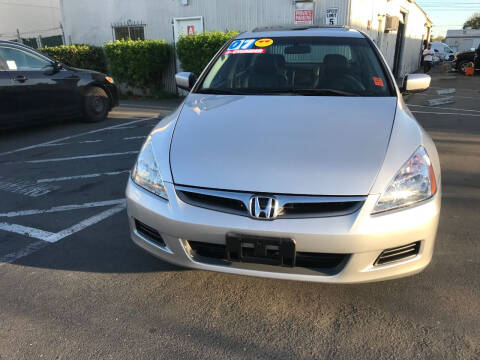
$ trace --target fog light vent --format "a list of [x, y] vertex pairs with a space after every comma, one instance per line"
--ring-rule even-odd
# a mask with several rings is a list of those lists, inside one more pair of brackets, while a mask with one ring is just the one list
[[418, 254], [420, 247], [420, 241], [406, 245], [394, 248], [387, 249], [382, 252], [375, 262], [375, 265], [380, 265], [388, 263], [406, 259], [407, 258], [416, 256]]
[[166, 245], [162, 237], [158, 231], [150, 227], [135, 219], [135, 226], [138, 233], [150, 240], [154, 242], [163, 247], [167, 246]]

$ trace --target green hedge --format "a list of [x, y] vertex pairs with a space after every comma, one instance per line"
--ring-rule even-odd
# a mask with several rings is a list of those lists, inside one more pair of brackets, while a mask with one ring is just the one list
[[187, 36], [181, 36], [176, 45], [176, 51], [182, 67], [184, 71], [193, 72], [198, 76], [219, 49], [230, 39], [239, 33], [231, 30], [230, 32], [205, 32], [200, 34]]
[[100, 47], [85, 45], [61, 45], [63, 46], [45, 47], [39, 50], [45, 54], [69, 66], [85, 69], [95, 70], [101, 72], [107, 72], [106, 59], [102, 48]]
[[125, 40], [119, 40], [119, 41], [107, 43], [103, 47], [107, 57], [111, 75], [120, 82], [123, 82], [133, 86], [157, 89], [161, 88], [161, 77], [167, 66], [171, 55], [171, 46], [163, 40], [147, 40], [143, 41]]

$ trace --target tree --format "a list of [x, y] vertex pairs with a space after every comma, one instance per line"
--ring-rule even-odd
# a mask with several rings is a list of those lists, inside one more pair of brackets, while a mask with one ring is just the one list
[[475, 13], [464, 23], [463, 28], [464, 29], [469, 28], [476, 29], [480, 29], [480, 13]]
[[434, 36], [436, 37], [431, 37], [431, 42], [444, 42], [445, 38], [444, 36]]

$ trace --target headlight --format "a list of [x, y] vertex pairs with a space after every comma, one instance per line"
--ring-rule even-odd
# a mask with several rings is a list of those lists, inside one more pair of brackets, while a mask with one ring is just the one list
[[377, 203], [372, 213], [377, 213], [411, 205], [430, 198], [436, 193], [436, 182], [432, 164], [424, 147], [420, 146], [410, 158], [397, 173], [377, 202]]
[[135, 183], [148, 191], [153, 193], [167, 200], [168, 198], [163, 180], [159, 171], [151, 143], [151, 138], [148, 138], [141, 150], [136, 163], [132, 171], [132, 179]]

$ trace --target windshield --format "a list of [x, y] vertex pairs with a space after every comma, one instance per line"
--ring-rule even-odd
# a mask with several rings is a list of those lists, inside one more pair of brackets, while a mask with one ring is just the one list
[[218, 56], [201, 83], [195, 92], [202, 93], [231, 94], [289, 94], [325, 96], [392, 96], [388, 81], [378, 58], [369, 42], [363, 38], [317, 37], [274, 37], [270, 38], [234, 40], [224, 52]]

